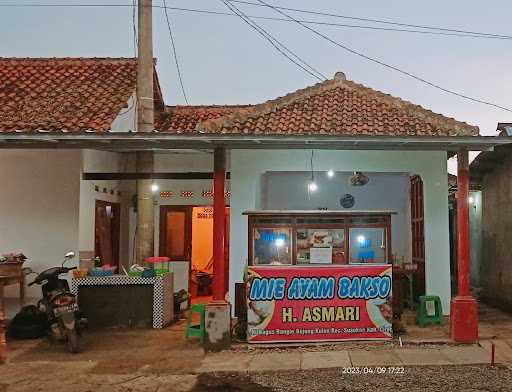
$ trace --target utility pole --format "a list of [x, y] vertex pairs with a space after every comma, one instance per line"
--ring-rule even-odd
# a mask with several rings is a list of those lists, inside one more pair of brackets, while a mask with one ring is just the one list
[[[154, 128], [153, 73], [152, 14], [152, 0], [138, 0], [138, 48], [137, 71], [137, 84], [136, 88], [137, 100], [137, 132], [152, 132]], [[152, 187], [152, 180], [137, 180], [137, 218], [136, 263], [142, 264], [146, 258], [154, 255], [154, 205]], [[138, 151], [136, 155], [136, 167], [138, 173], [152, 173], [154, 169], [154, 157], [152, 151]]]

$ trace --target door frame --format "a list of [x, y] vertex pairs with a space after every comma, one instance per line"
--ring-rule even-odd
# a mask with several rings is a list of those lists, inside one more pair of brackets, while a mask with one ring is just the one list
[[[191, 262], [192, 240], [192, 213], [194, 205], [160, 205], [159, 230], [159, 256], [167, 256], [171, 258], [171, 261], [186, 261]], [[185, 212], [185, 254], [181, 257], [171, 257], [171, 255], [166, 255], [167, 239], [167, 212]]]
[[94, 232], [94, 254], [96, 257], [99, 253], [97, 237], [98, 227], [98, 217], [97, 213], [98, 207], [106, 208], [108, 206], [112, 206], [113, 216], [111, 230], [111, 236], [112, 256], [114, 264], [119, 270], [120, 264], [120, 223], [121, 221], [120, 216], [121, 210], [121, 206], [119, 202], [113, 202], [97, 199], [95, 199], [95, 207], [94, 211], [95, 215]]
[[[192, 259], [192, 228], [193, 208], [198, 207], [204, 207], [213, 208], [213, 205], [195, 204], [188, 205], [160, 205], [159, 216], [159, 256], [166, 256], [167, 238], [167, 212], [174, 211], [185, 212], [185, 225], [186, 231], [185, 236], [186, 254], [184, 258], [171, 260], [171, 261], [187, 261], [189, 264], [189, 281], [188, 283], [190, 292], [192, 281]], [[226, 272], [229, 271], [229, 254], [230, 238], [229, 234], [231, 213], [230, 205], [225, 205], [225, 213], [227, 218], [225, 227], [226, 233], [224, 244], [225, 248], [225, 264]], [[228, 279], [229, 275], [226, 273], [226, 281], [223, 283], [228, 287], [229, 283]], [[189, 300], [189, 307], [190, 305], [190, 298]]]

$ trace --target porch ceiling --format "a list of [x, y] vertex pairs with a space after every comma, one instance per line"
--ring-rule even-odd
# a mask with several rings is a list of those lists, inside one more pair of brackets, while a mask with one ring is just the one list
[[220, 146], [232, 149], [318, 149], [341, 150], [415, 150], [419, 151], [432, 150], [455, 152], [460, 149], [466, 149], [474, 151], [489, 151], [498, 145], [511, 144], [511, 138], [507, 137], [475, 136], [342, 136], [296, 136], [212, 134], [191, 135], [169, 134], [154, 132], [152, 133], [105, 133], [101, 134], [85, 133], [81, 134], [9, 133], [0, 134], [0, 149], [91, 149], [113, 151], [126, 151], [184, 149], [210, 149]]

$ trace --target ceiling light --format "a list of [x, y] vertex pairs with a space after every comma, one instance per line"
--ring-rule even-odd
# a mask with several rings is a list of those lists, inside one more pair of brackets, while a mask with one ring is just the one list
[[330, 178], [334, 177], [334, 171], [331, 169], [327, 171], [327, 176]]
[[311, 192], [313, 192], [317, 191], [318, 187], [316, 183], [312, 181], [308, 185], [308, 190]]

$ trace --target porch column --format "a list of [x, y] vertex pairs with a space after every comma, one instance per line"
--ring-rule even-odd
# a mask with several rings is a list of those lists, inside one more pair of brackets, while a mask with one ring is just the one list
[[458, 172], [457, 179], [457, 231], [458, 235], [457, 242], [458, 246], [457, 250], [458, 260], [458, 295], [452, 300], [451, 307], [451, 336], [455, 341], [460, 342], [472, 343], [478, 341], [478, 308], [476, 300], [470, 295], [470, 255], [469, 232], [469, 159], [467, 150], [460, 150], [457, 155]]
[[204, 342], [204, 347], [206, 351], [220, 351], [229, 347], [231, 342], [231, 311], [230, 304], [225, 301], [225, 275], [226, 271], [225, 266], [226, 260], [224, 248], [225, 234], [225, 195], [226, 153], [224, 148], [219, 147], [214, 149], [214, 190], [213, 235], [213, 280], [212, 287], [213, 301], [206, 306], [205, 328], [206, 332], [206, 338]]
[[213, 265], [213, 284], [212, 291], [214, 301], [224, 301], [225, 295], [225, 253], [224, 249], [225, 231], [225, 186], [226, 164], [226, 156], [225, 149], [220, 147], [214, 149], [214, 197], [213, 201], [214, 205], [213, 218], [213, 256], [214, 260]]

